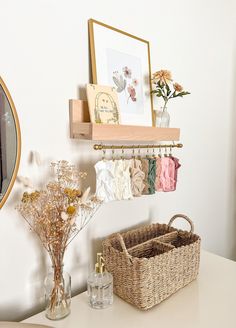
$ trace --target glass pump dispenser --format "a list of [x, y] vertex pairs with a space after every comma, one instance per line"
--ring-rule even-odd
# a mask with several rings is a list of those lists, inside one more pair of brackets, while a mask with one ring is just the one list
[[97, 309], [102, 309], [107, 307], [113, 303], [113, 278], [111, 274], [105, 270], [105, 266], [103, 256], [102, 258], [102, 253], [97, 253], [97, 262], [95, 265], [95, 269], [89, 276], [87, 282], [87, 287], [90, 307]]

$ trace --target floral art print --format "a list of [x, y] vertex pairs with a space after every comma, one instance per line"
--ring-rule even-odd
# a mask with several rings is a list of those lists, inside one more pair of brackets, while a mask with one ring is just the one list
[[112, 49], [107, 49], [108, 74], [109, 84], [116, 88], [118, 95], [120, 107], [121, 112], [129, 113], [134, 115], [143, 114], [144, 107], [143, 92], [143, 86], [144, 80], [143, 82], [141, 61], [137, 57], [122, 53]]

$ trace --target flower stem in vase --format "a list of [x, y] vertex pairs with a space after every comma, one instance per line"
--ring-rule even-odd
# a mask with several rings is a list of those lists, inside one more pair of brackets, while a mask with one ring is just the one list
[[58, 320], [65, 317], [70, 314], [71, 292], [71, 279], [69, 274], [63, 270], [63, 265], [57, 265], [53, 267], [52, 273], [51, 271], [45, 280], [46, 312], [46, 317], [52, 320]]
[[161, 110], [157, 110], [156, 113], [156, 127], [165, 127], [165, 128], [169, 127], [170, 116], [168, 112], [167, 113], [167, 108], [166, 106], [168, 101], [172, 99], [185, 96], [190, 94], [190, 92], [186, 91], [184, 91], [183, 87], [178, 83], [173, 81], [171, 72], [167, 70], [161, 70], [154, 73], [152, 78], [153, 90], [150, 92], [155, 96], [164, 100], [164, 106]]
[[88, 174], [85, 172], [81, 172], [73, 165], [64, 160], [50, 164], [55, 176], [53, 180], [48, 182], [44, 189], [31, 192], [25, 191], [20, 202], [17, 206], [19, 212], [27, 222], [32, 230], [36, 233], [41, 241], [43, 246], [47, 251], [50, 257], [52, 265], [52, 270], [45, 280], [46, 317], [52, 320], [58, 320], [66, 316], [70, 313], [71, 294], [71, 280], [70, 275], [63, 270], [63, 260], [66, 248], [77, 235], [90, 221], [95, 213], [102, 203], [95, 195], [89, 196], [90, 189], [89, 187], [82, 193], [80, 186], [80, 179], [85, 178]]
[[166, 101], [163, 107], [161, 107], [161, 110], [156, 111], [156, 127], [160, 127], [165, 128], [169, 127], [170, 117], [170, 116], [167, 110], [167, 104]]

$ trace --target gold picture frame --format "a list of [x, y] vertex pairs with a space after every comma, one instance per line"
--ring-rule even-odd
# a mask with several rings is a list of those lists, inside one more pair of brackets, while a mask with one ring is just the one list
[[[93, 19], [88, 20], [90, 52], [92, 73], [92, 83], [97, 84], [114, 86], [113, 81], [116, 81], [117, 91], [121, 90], [119, 96], [121, 124], [135, 125], [154, 126], [154, 119], [153, 100], [151, 94], [152, 87], [151, 82], [150, 45], [148, 41], [121, 30]], [[132, 84], [128, 84], [132, 81], [129, 77], [128, 65], [123, 67], [123, 73], [120, 65], [119, 70], [115, 71], [111, 74], [111, 69], [107, 67], [106, 56], [108, 56], [107, 50], [111, 51], [108, 58], [112, 58], [110, 66], [115, 67], [114, 63], [119, 61], [119, 58], [123, 59], [127, 58], [129, 62], [137, 62], [136, 69], [137, 72], [141, 72], [141, 74], [137, 73], [137, 75], [141, 77], [140, 84], [137, 88], [137, 92]], [[116, 49], [108, 49], [107, 45], [111, 44], [111, 41], [117, 38]], [[129, 102], [130, 106], [139, 108], [138, 110], [133, 112], [127, 107], [127, 112], [125, 101]], [[140, 53], [145, 53], [145, 58], [138, 55], [136, 57], [135, 49], [140, 49]], [[142, 75], [142, 70], [137, 67], [141, 64], [141, 68], [146, 68], [143, 70], [146, 73]], [[142, 98], [143, 102], [135, 97], [138, 93]], [[102, 35], [111, 39], [104, 41]], [[120, 73], [126, 74], [127, 79]], [[127, 95], [123, 101], [125, 91]], [[121, 46], [121, 50], [119, 52], [119, 45]], [[124, 38], [124, 42], [122, 42], [122, 38]], [[127, 44], [127, 52], [125, 48]], [[106, 68], [109, 73], [106, 73]], [[128, 70], [125, 72], [124, 68]], [[123, 88], [125, 84], [125, 89]], [[123, 123], [122, 116], [124, 120]]]

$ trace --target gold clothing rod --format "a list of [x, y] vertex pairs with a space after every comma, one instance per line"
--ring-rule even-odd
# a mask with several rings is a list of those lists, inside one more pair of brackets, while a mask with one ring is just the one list
[[177, 144], [171, 144], [153, 145], [115, 145], [110, 145], [96, 144], [93, 146], [94, 150], [101, 150], [112, 149], [110, 150], [119, 149], [123, 149], [121, 150], [128, 149], [145, 149], [162, 148], [182, 148], [183, 146], [182, 142]]

